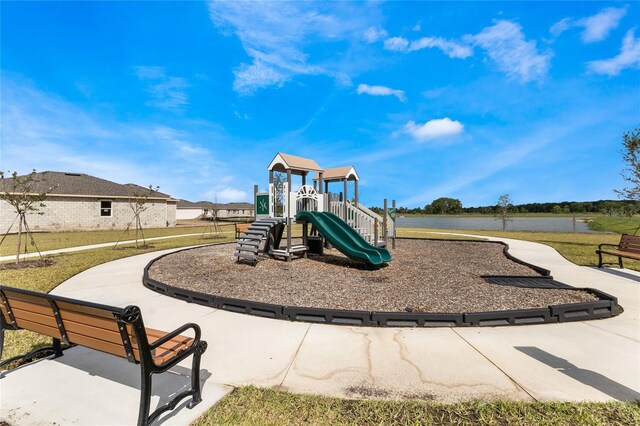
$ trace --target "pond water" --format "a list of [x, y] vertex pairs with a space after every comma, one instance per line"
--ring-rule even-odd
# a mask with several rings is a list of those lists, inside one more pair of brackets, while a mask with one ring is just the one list
[[[502, 220], [491, 217], [449, 217], [435, 216], [433, 217], [398, 217], [396, 223], [398, 227], [432, 228], [443, 229], [480, 230], [502, 230]], [[516, 231], [539, 231], [562, 232], [576, 232], [585, 233], [592, 232], [585, 221], [585, 217], [577, 217], [574, 230], [574, 222], [572, 217], [516, 217], [510, 219], [507, 224], [506, 229]]]

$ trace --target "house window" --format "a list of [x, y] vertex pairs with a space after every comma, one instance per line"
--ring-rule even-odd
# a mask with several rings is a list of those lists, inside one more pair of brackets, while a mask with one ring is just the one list
[[103, 201], [100, 201], [100, 216], [103, 217], [111, 217], [112, 215], [112, 201], [105, 200], [101, 200]]

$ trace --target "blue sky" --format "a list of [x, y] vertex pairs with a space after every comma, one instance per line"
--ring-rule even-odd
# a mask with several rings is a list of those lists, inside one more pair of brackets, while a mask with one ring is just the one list
[[254, 183], [265, 189], [268, 180], [267, 165], [278, 151], [314, 159], [325, 168], [354, 164], [360, 176], [360, 199], [367, 205], [382, 206], [382, 198], [395, 198], [402, 207], [421, 207], [442, 196], [459, 198], [465, 206], [495, 204], [499, 196], [508, 192], [515, 203], [616, 198], [613, 189], [622, 187], [621, 134], [640, 125], [640, 5], [636, 2], [357, 2], [209, 2], [1, 2], [1, 122], [0, 169], [27, 172], [31, 169], [80, 172], [123, 183], [152, 184], [175, 197], [193, 200], [241, 201], [251, 199]]

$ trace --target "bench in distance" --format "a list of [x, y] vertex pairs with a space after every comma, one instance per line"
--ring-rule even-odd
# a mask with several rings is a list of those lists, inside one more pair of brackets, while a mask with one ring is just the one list
[[[623, 234], [618, 245], [604, 243], [599, 245], [596, 253], [599, 257], [599, 262], [598, 267], [601, 268], [605, 264], [610, 264], [603, 262], [602, 254], [606, 254], [618, 257], [618, 264], [620, 268], [623, 268], [622, 258], [624, 257], [636, 260], [640, 260], [640, 236], [635, 236]], [[611, 248], [603, 249], [605, 247], [609, 247]]]

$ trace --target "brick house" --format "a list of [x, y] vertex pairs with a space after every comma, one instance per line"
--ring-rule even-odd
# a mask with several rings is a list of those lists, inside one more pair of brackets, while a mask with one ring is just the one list
[[249, 218], [254, 216], [254, 207], [252, 203], [241, 202], [233, 203], [215, 203], [206, 201], [192, 202], [185, 200], [178, 200], [177, 205], [177, 219], [201, 219], [212, 218], [215, 212], [217, 218]]
[[[43, 214], [28, 214], [27, 221], [31, 230], [58, 231], [87, 230], [124, 229], [133, 220], [133, 213], [128, 203], [138, 195], [148, 194], [148, 189], [134, 184], [120, 184], [84, 174], [57, 172], [41, 172], [36, 174], [41, 181], [35, 189], [38, 193], [52, 188], [40, 210]], [[147, 209], [140, 215], [143, 227], [149, 228], [176, 226], [176, 200], [164, 193], [154, 192], [146, 202]], [[0, 232], [5, 233], [15, 219], [16, 214], [12, 207], [4, 200], [0, 200]], [[0, 179], [0, 190], [11, 188], [11, 178]]]

